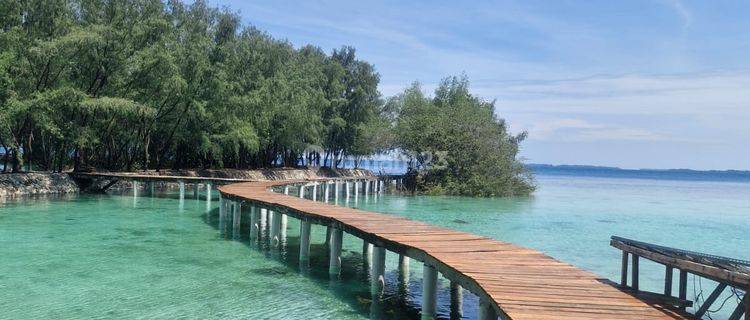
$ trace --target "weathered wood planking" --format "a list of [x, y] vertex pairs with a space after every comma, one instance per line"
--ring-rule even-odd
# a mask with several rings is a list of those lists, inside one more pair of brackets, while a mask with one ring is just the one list
[[307, 200], [272, 192], [271, 187], [303, 181], [250, 182], [226, 185], [219, 188], [223, 196], [231, 199], [248, 201], [258, 205], [281, 211], [296, 218], [342, 229], [348, 233], [397, 253], [403, 254], [437, 268], [445, 277], [457, 282], [470, 291], [493, 302], [495, 310], [502, 316], [513, 319], [693, 319], [688, 315], [646, 303], [606, 283], [596, 275], [559, 261], [537, 251], [498, 241], [489, 238], [435, 226], [401, 217], [369, 212]]

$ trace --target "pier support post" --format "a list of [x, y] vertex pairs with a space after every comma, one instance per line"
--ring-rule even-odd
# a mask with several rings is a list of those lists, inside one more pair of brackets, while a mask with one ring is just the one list
[[133, 192], [134, 199], [135, 197], [136, 199], [138, 195], [138, 191], [139, 185], [137, 180], [133, 180], [131, 181]]
[[289, 193], [289, 186], [287, 185], [285, 185], [283, 189], [283, 193], [286, 195], [290, 194]]
[[330, 243], [332, 232], [332, 228], [331, 226], [327, 226], [326, 229], [326, 235], [324, 243], [327, 245], [330, 245]]
[[350, 197], [350, 183], [351, 182], [347, 181], [345, 183], [345, 198], [348, 200]]
[[219, 201], [219, 214], [221, 218], [223, 216], [226, 209], [227, 202], [229, 201], [231, 201], [220, 196]]
[[399, 262], [398, 266], [399, 268], [399, 272], [398, 276], [401, 289], [404, 293], [408, 291], [408, 287], [410, 275], [410, 259], [408, 256], [401, 254], [403, 255], [399, 255]]
[[335, 188], [335, 193], [334, 198], [335, 204], [338, 204], [339, 195], [340, 193], [340, 184], [338, 180], [335, 180], [334, 183]]
[[480, 298], [479, 308], [478, 313], [478, 319], [481, 320], [497, 320], [497, 314], [490, 301], [489, 301], [485, 298]]
[[360, 182], [357, 180], [355, 180], [353, 184], [354, 188], [354, 192], [355, 198], [358, 198], [359, 194], [359, 188]]
[[211, 193], [211, 185], [212, 184], [208, 183], [206, 185], [206, 200], [205, 204], [206, 208], [206, 212], [207, 214], [210, 212], [211, 208], [211, 200], [212, 202]]
[[315, 183], [313, 183], [312, 198], [313, 201], [317, 201], [318, 190], [318, 186], [317, 182]]
[[329, 181], [326, 181], [324, 184], [324, 200], [322, 200], [326, 203], [327, 203], [329, 199], [330, 185]]
[[236, 201], [235, 203], [234, 201], [233, 212], [233, 238], [238, 239], [240, 235], [241, 211], [241, 201]]
[[379, 186], [378, 190], [381, 194], [383, 193], [384, 185], [384, 181], [382, 180], [379, 181]]
[[220, 206], [219, 215], [219, 226], [220, 234], [222, 237], [225, 235], [226, 229], [226, 222], [227, 208], [230, 207], [232, 200], [225, 200], [225, 204], [224, 206]]
[[279, 212], [268, 210], [268, 214], [271, 226], [270, 225], [269, 235], [270, 241], [272, 246], [277, 246], [280, 241], [281, 218]]
[[179, 194], [180, 192], [179, 198], [181, 201], [184, 200], [185, 196], [185, 184], [183, 180], [180, 180], [179, 183]]
[[463, 315], [463, 306], [462, 308], [463, 300], [463, 290], [461, 286], [455, 281], [451, 281], [450, 286], [450, 319], [462, 319]]
[[194, 183], [193, 186], [193, 198], [197, 200], [199, 199], [199, 194], [200, 184], [198, 183]]
[[628, 269], [628, 252], [627, 252], [623, 250], [622, 253], [621, 275], [621, 279], [620, 283], [622, 287], [627, 287]]
[[329, 248], [329, 274], [337, 276], [340, 274], [341, 268], [341, 252], [342, 246], [343, 230], [335, 228], [332, 228], [331, 237]]
[[311, 223], [305, 220], [301, 220], [300, 229], [300, 247], [299, 258], [301, 262], [307, 263], [309, 260], [310, 250], [311, 228]]
[[259, 239], [261, 239], [264, 235], [264, 234], [269, 228], [268, 210], [264, 208], [259, 208], [258, 211], [260, 212], [259, 229]]
[[437, 291], [437, 270], [432, 266], [425, 264], [423, 268], [423, 290], [422, 299], [423, 297], [422, 305], [421, 320], [431, 320], [435, 318], [436, 313]]
[[632, 287], [635, 292], [639, 292], [639, 256], [634, 254], [632, 256]]
[[372, 265], [373, 251], [373, 245], [365, 240], [363, 238], [363, 247], [362, 252], [364, 265], [365, 269], [369, 269]]
[[305, 192], [305, 186], [303, 185], [302, 184], [299, 188], [299, 198], [304, 198]]
[[251, 221], [250, 222], [251, 225], [250, 230], [250, 240], [254, 242], [258, 240], [259, 238], [261, 228], [260, 227], [260, 215], [256, 206], [251, 206], [250, 211], [250, 217]]
[[665, 280], [664, 295], [667, 296], [672, 296], [672, 292], [673, 274], [673, 268], [670, 266], [665, 266]]
[[280, 217], [279, 232], [279, 243], [281, 244], [286, 243], [287, 229], [288, 222], [288, 218], [287, 214], [279, 212], [276, 214]]
[[386, 249], [383, 247], [375, 246], [373, 252], [373, 259], [371, 275], [371, 293], [379, 296], [383, 292], [385, 285], [385, 281], [384, 277], [385, 271], [385, 267]]

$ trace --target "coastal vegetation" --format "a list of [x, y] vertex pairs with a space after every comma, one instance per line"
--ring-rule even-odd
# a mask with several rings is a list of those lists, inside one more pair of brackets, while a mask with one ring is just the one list
[[17, 1], [0, 0], [0, 149], [4, 151], [4, 170], [19, 172], [24, 167], [45, 171], [84, 170], [150, 170], [196, 168], [259, 168], [297, 165], [302, 158], [315, 165], [339, 167], [345, 158], [357, 159], [388, 151], [402, 152], [411, 158], [412, 187], [419, 192], [482, 195], [504, 195], [527, 194], [533, 190], [531, 180], [517, 156], [518, 146], [526, 134], [510, 135], [504, 122], [493, 113], [494, 104], [470, 95], [466, 78], [447, 78], [429, 99], [416, 84], [395, 98], [383, 99], [378, 91], [379, 75], [371, 63], [358, 59], [354, 48], [345, 46], [328, 53], [312, 45], [297, 48], [254, 27], [242, 25], [238, 13], [209, 6], [202, 0], [188, 5], [179, 1], [146, 0], [136, 1], [31, 0]]
[[534, 190], [532, 175], [518, 158], [519, 144], [526, 138], [526, 131], [516, 135], [510, 134], [504, 120], [498, 118], [494, 112], [494, 102], [485, 101], [469, 93], [469, 81], [464, 77], [451, 77], [443, 80], [435, 91], [433, 97], [426, 97], [417, 83], [389, 101], [391, 109], [398, 110], [395, 127], [396, 145], [412, 159], [406, 181], [416, 191], [429, 193], [486, 196], [502, 196], [527, 195]]

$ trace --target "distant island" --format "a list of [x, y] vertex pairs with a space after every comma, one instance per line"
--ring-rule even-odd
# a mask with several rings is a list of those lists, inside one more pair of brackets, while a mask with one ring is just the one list
[[527, 164], [527, 166], [533, 173], [537, 173], [549, 175], [569, 175], [599, 177], [618, 178], [662, 179], [694, 181], [721, 181], [744, 182], [750, 182], [750, 171], [742, 170], [706, 170], [680, 169], [626, 169], [615, 167], [584, 165], [560, 165], [538, 164]]

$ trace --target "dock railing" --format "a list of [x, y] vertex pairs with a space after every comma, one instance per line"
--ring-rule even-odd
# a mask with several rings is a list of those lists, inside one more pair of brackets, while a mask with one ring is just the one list
[[[747, 294], [750, 290], [750, 261], [719, 256], [657, 245], [616, 236], [611, 236], [611, 246], [622, 250], [621, 287], [642, 298], [654, 300], [684, 309], [693, 305], [692, 301], [687, 300], [687, 279], [689, 274], [715, 281], [719, 284], [694, 313], [695, 317], [700, 320], [724, 291], [729, 287], [733, 294], [739, 295], [744, 290], [744, 296], [728, 320], [739, 320], [743, 314], [750, 315], [750, 302]], [[639, 287], [639, 258], [644, 258], [665, 266], [664, 287], [663, 294], [643, 291]], [[678, 296], [674, 297], [672, 293], [674, 268], [679, 270]], [[631, 278], [628, 286], [629, 265]]]

